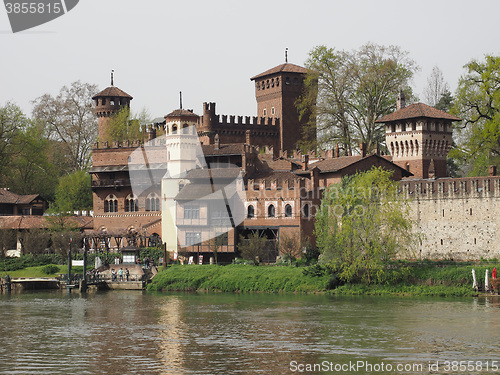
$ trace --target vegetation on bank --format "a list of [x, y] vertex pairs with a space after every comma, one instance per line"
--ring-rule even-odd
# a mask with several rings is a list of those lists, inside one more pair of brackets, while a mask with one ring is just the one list
[[310, 293], [328, 293], [338, 295], [401, 295], [424, 296], [473, 296], [479, 294], [472, 289], [472, 268], [476, 271], [478, 285], [484, 285], [485, 271], [500, 267], [498, 262], [483, 262], [479, 264], [452, 262], [441, 262], [421, 261], [419, 262], [399, 262], [390, 264], [386, 270], [384, 279], [377, 283], [342, 283], [329, 268], [317, 265], [307, 267], [277, 266], [229, 265], [225, 266], [211, 265], [176, 265], [159, 272], [148, 286], [148, 290], [161, 291], [208, 291], [221, 292]]

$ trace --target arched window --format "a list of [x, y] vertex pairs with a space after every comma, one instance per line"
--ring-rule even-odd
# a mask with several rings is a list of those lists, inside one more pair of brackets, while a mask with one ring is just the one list
[[275, 211], [275, 206], [272, 204], [268, 206], [268, 217], [275, 217], [276, 212]]
[[305, 204], [303, 207], [303, 216], [306, 218], [308, 218], [310, 214], [310, 211], [309, 204]]
[[118, 201], [116, 196], [112, 194], [110, 194], [105, 198], [104, 205], [104, 212], [118, 212]]
[[183, 124], [182, 129], [182, 134], [188, 134], [189, 128], [188, 129], [188, 124]]
[[128, 212], [134, 212], [138, 211], [138, 200], [136, 196], [131, 194], [129, 194], [126, 199], [125, 204], [125, 211]]
[[177, 125], [173, 125], [172, 128], [172, 134], [177, 134]]
[[154, 192], [153, 192], [149, 194], [146, 199], [146, 211], [160, 211], [160, 200], [158, 195]]
[[249, 205], [247, 208], [247, 218], [254, 218], [255, 216], [255, 210], [253, 205]]
[[289, 204], [288, 203], [285, 207], [285, 217], [289, 218], [292, 217], [292, 206]]

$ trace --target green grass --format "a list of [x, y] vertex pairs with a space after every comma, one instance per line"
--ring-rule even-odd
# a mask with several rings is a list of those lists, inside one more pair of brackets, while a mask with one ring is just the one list
[[195, 265], [183, 266], [177, 265], [168, 268], [155, 276], [147, 289], [152, 290], [175, 291], [193, 291], [197, 290], [231, 292], [287, 292], [308, 293], [325, 291], [331, 276], [325, 275], [318, 277], [307, 276], [302, 273], [303, 268], [297, 267], [262, 266], [242, 265], [230, 265], [226, 266], [210, 265]]
[[[0, 271], [0, 277], [4, 277], [8, 274], [12, 278], [18, 278], [23, 277], [28, 278], [41, 278], [39, 277], [51, 278], [59, 276], [59, 274], [67, 274], [68, 270], [67, 265], [55, 265], [59, 268], [59, 272], [51, 274], [47, 274], [42, 271], [47, 266], [39, 266], [27, 267], [19, 270], [11, 271]], [[72, 267], [72, 274], [79, 273], [83, 273], [83, 267]]]
[[304, 275], [304, 267], [233, 265], [224, 266], [208, 265], [172, 266], [156, 275], [148, 286], [148, 290], [165, 291], [211, 291], [234, 292], [260, 292], [329, 293], [337, 295], [387, 295], [410, 296], [452, 296], [456, 297], [473, 296], [479, 294], [472, 289], [472, 269], [475, 268], [478, 284], [484, 284], [485, 270], [492, 270], [495, 265], [500, 270], [500, 265], [496, 264], [486, 265], [476, 265], [460, 263], [418, 262], [412, 263], [404, 262], [395, 264], [387, 271], [383, 282], [369, 285], [359, 284], [346, 284], [330, 290], [329, 287], [331, 276], [327, 274], [309, 275]]

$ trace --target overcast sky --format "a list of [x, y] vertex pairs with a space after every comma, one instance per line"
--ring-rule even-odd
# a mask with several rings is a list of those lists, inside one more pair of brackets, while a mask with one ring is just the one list
[[64, 16], [30, 30], [13, 34], [5, 10], [0, 8], [0, 106], [9, 100], [19, 104], [26, 113], [31, 114], [33, 99], [46, 93], [56, 95], [62, 86], [77, 80], [97, 84], [101, 90], [110, 85], [110, 70], [115, 69], [115, 85], [133, 96], [132, 110], [137, 113], [145, 107], [153, 117], [162, 116], [179, 107], [179, 91], [183, 91], [183, 106], [201, 114], [203, 102], [216, 102], [219, 114], [256, 115], [256, 105], [251, 77], [284, 62], [284, 49], [289, 48], [289, 62], [303, 66], [310, 50], [318, 44], [348, 50], [357, 49], [368, 42], [384, 45], [396, 45], [409, 52], [421, 69], [414, 79], [414, 89], [423, 101], [423, 91], [433, 67], [438, 65], [453, 92], [466, 63], [474, 58], [482, 59], [485, 54], [500, 55], [499, 31], [500, 0], [413, 1], [371, 0], [360, 1], [312, 0], [253, 0], [249, 1], [227, 0], [81, 0], [78, 5]]

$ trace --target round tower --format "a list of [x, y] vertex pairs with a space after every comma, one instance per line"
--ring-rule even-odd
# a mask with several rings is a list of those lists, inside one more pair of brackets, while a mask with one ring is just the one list
[[119, 111], [121, 108], [126, 107], [130, 108], [130, 101], [134, 98], [120, 89], [114, 86], [113, 79], [113, 73], [111, 79], [111, 85], [91, 98], [95, 101], [95, 113], [98, 118], [98, 140], [103, 141], [106, 136], [106, 131], [107, 125], [111, 116]]

